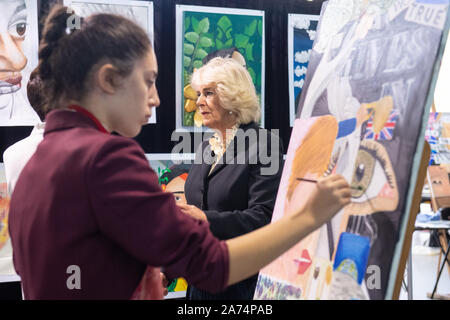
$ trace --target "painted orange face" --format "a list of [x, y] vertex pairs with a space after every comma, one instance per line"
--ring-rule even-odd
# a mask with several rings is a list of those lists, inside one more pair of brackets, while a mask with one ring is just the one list
[[23, 51], [23, 44], [27, 31], [27, 12], [24, 0], [0, 0], [0, 87], [0, 95], [9, 94], [18, 91], [21, 87], [22, 77], [21, 72], [27, 64], [27, 59]]
[[178, 203], [187, 204], [187, 203], [184, 190], [185, 181], [186, 180], [180, 177], [176, 177], [167, 184], [164, 191], [167, 192], [171, 192], [174, 196], [176, 202]]

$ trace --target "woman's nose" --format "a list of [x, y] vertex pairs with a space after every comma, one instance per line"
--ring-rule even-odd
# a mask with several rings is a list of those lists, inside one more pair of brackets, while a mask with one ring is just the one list
[[205, 96], [203, 95], [199, 95], [196, 103], [198, 107], [199, 106], [203, 106], [205, 103]]
[[155, 90], [151, 96], [149, 102], [150, 107], [158, 107], [160, 105], [160, 101], [158, 91], [155, 84]]
[[10, 35], [6, 32], [0, 34], [0, 70], [5, 71], [16, 71], [14, 72], [20, 71], [25, 68], [27, 63], [27, 59], [23, 53], [21, 46], [16, 43]]

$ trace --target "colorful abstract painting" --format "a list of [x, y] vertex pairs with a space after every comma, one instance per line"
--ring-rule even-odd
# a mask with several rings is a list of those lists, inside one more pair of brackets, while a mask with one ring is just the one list
[[[109, 13], [121, 15], [135, 22], [146, 31], [152, 43], [154, 38], [153, 7], [153, 2], [149, 1], [123, 0], [64, 0], [64, 4], [74, 10], [76, 14], [82, 17], [87, 17], [93, 14], [100, 13]], [[147, 123], [156, 123], [156, 108], [152, 108], [152, 114]], [[73, 23], [76, 27], [76, 21], [69, 20], [69, 23]]]
[[331, 0], [324, 3], [308, 66], [308, 70], [299, 103], [275, 207], [273, 220], [302, 207], [315, 185], [300, 178], [312, 180], [334, 173], [344, 175], [352, 190], [351, 203], [338, 212], [333, 219], [308, 236], [279, 258], [261, 270], [255, 294], [256, 299], [273, 298], [314, 299], [392, 299], [397, 276], [404, 276], [399, 263], [405, 240], [406, 229], [424, 143], [424, 137], [440, 63], [450, 23], [448, 0], [372, 1], [359, 1]]
[[292, 127], [295, 119], [296, 107], [298, 104], [306, 75], [309, 58], [315, 37], [319, 18], [319, 15], [288, 14], [288, 66], [289, 78], [290, 126]]
[[0, 0], [0, 109], [0, 126], [33, 126], [40, 121], [37, 114], [28, 102], [27, 93], [27, 85], [30, 74], [38, 64], [38, 47], [39, 43], [38, 34], [37, 0]]
[[[260, 123], [264, 126], [264, 78], [265, 74], [264, 61], [264, 11], [223, 8], [176, 5], [176, 12], [176, 76], [176, 129], [183, 128], [193, 131], [195, 127], [202, 127], [202, 117], [196, 105], [197, 96], [190, 86], [190, 79], [194, 70], [199, 68], [206, 62], [209, 54], [216, 53], [220, 56], [233, 58], [244, 65], [251, 76], [260, 100], [262, 118]], [[229, 49], [234, 49], [232, 53], [228, 53]]]
[[[147, 154], [146, 156], [149, 162], [150, 166], [155, 172], [157, 174], [159, 183], [164, 191], [173, 193], [176, 202], [186, 204], [186, 199], [184, 193], [184, 185], [188, 175], [190, 167], [194, 160], [195, 154], [185, 154], [181, 155], [173, 154]], [[168, 299], [181, 298], [185, 298], [188, 285], [187, 281], [183, 278], [176, 278], [174, 279], [169, 279], [168, 289], [169, 293], [165, 298]]]
[[446, 165], [450, 164], [450, 113], [446, 113], [430, 112], [426, 133], [425, 131], [425, 138], [430, 145], [431, 151], [430, 165], [446, 164]]
[[20, 277], [16, 274], [13, 263], [12, 254], [12, 246], [11, 241], [8, 230], [8, 222], [9, 210], [10, 198], [7, 191], [7, 186], [4, 165], [3, 163], [0, 163], [0, 282], [20, 281]]

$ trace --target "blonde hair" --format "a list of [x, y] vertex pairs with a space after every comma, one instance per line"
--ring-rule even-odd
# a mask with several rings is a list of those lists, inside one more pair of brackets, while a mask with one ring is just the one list
[[220, 103], [223, 108], [236, 114], [238, 124], [247, 124], [253, 121], [259, 122], [261, 115], [259, 101], [254, 84], [250, 75], [246, 69], [234, 59], [217, 57], [211, 60], [205, 65], [200, 68], [193, 73], [191, 81], [192, 88], [196, 90], [203, 85], [215, 84]]
[[304, 178], [308, 172], [309, 173], [314, 175], [318, 178], [322, 176], [327, 169], [331, 156], [338, 129], [338, 125], [336, 119], [330, 115], [326, 115], [318, 118], [308, 131], [301, 144], [297, 149], [292, 164], [292, 169], [288, 184], [287, 197], [290, 200], [299, 182], [298, 178]]

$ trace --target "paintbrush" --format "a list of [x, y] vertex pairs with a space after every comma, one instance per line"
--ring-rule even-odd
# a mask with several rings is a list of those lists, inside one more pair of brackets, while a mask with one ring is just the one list
[[[297, 178], [297, 180], [308, 182], [315, 183], [319, 182], [317, 180], [302, 178]], [[359, 190], [363, 190], [363, 187], [361, 186], [350, 186], [351, 189]]]

